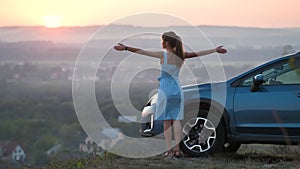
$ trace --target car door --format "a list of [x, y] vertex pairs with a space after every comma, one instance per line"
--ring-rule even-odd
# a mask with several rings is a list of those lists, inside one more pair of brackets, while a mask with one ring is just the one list
[[[240, 86], [236, 87], [234, 98], [234, 112], [236, 123], [236, 129], [238, 133], [245, 134], [279, 135], [285, 137], [300, 136], [300, 68], [299, 59], [291, 58], [270, 65], [262, 68], [259, 70], [250, 74], [241, 80]], [[263, 75], [264, 83], [260, 85], [258, 91], [251, 92], [250, 87], [253, 82], [253, 76], [259, 73]]]

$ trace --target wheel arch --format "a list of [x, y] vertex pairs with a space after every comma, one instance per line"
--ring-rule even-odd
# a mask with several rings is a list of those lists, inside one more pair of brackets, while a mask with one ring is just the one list
[[215, 110], [214, 113], [218, 113], [217, 116], [220, 117], [221, 117], [220, 122], [221, 122], [225, 125], [226, 133], [227, 137], [231, 132], [230, 127], [230, 117], [228, 112], [224, 106], [223, 106], [219, 103], [213, 100], [206, 98], [200, 98], [202, 99], [198, 99], [188, 102], [190, 103], [185, 104], [185, 112], [187, 113], [190, 111], [197, 110], [199, 115], [200, 110], [207, 110], [205, 111]]

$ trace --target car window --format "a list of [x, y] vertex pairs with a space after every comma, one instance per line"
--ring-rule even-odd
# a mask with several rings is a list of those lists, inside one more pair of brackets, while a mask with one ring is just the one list
[[253, 82], [253, 75], [251, 76], [247, 76], [249, 77], [245, 79], [241, 84], [241, 86], [246, 86], [244, 87], [250, 86], [251, 86], [251, 85]]
[[295, 58], [293, 58], [288, 60], [282, 61], [278, 63], [273, 64], [255, 72], [245, 78], [241, 83], [242, 86], [250, 86], [253, 82], [253, 76], [257, 75], [258, 73], [262, 74], [264, 78], [264, 83], [261, 85], [281, 85], [296, 84], [300, 84], [300, 65], [299, 63], [300, 59], [295, 60]]
[[281, 75], [277, 76], [276, 80], [282, 82], [284, 84], [300, 84], [300, 68], [296, 69], [295, 69], [285, 73]]

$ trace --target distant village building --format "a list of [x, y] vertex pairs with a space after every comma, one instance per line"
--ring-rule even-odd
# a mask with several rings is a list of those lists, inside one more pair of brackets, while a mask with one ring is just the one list
[[110, 148], [110, 149], [116, 146], [119, 142], [123, 141], [125, 137], [124, 135], [119, 128], [105, 128], [107, 129], [103, 129], [101, 133], [101, 137], [102, 137], [101, 139], [100, 146]]
[[21, 145], [16, 142], [0, 142], [0, 158], [3, 160], [18, 161], [23, 162], [25, 160], [26, 156], [26, 155], [23, 148], [22, 149]]
[[89, 137], [87, 137], [84, 141], [84, 143], [80, 144], [79, 148], [81, 152], [90, 153], [96, 152], [103, 151], [101, 147], [100, 147]]
[[124, 135], [119, 128], [108, 128], [107, 129], [103, 129], [99, 134], [99, 138], [101, 139], [99, 145], [98, 145], [89, 137], [86, 138], [83, 143], [80, 144], [79, 148], [81, 152], [91, 153], [96, 152], [104, 152], [106, 151], [102, 148], [112, 148], [117, 145], [120, 141], [124, 140]]
[[137, 116], [128, 116], [130, 115], [126, 116], [120, 115], [118, 118], [118, 122], [130, 123], [137, 122]]
[[56, 144], [48, 150], [47, 149], [46, 153], [48, 156], [56, 153], [59, 152], [59, 151], [61, 148], [62, 147], [61, 144]]

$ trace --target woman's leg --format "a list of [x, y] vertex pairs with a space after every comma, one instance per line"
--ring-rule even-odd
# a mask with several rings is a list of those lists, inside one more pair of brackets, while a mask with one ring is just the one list
[[180, 142], [182, 139], [182, 133], [181, 124], [179, 120], [175, 120], [173, 121], [174, 135], [176, 144], [175, 149], [175, 154], [177, 150], [178, 154], [180, 150], [179, 144], [180, 146]]
[[164, 136], [165, 138], [168, 151], [170, 151], [172, 148], [172, 121], [170, 120], [164, 120], [163, 124], [164, 126]]

